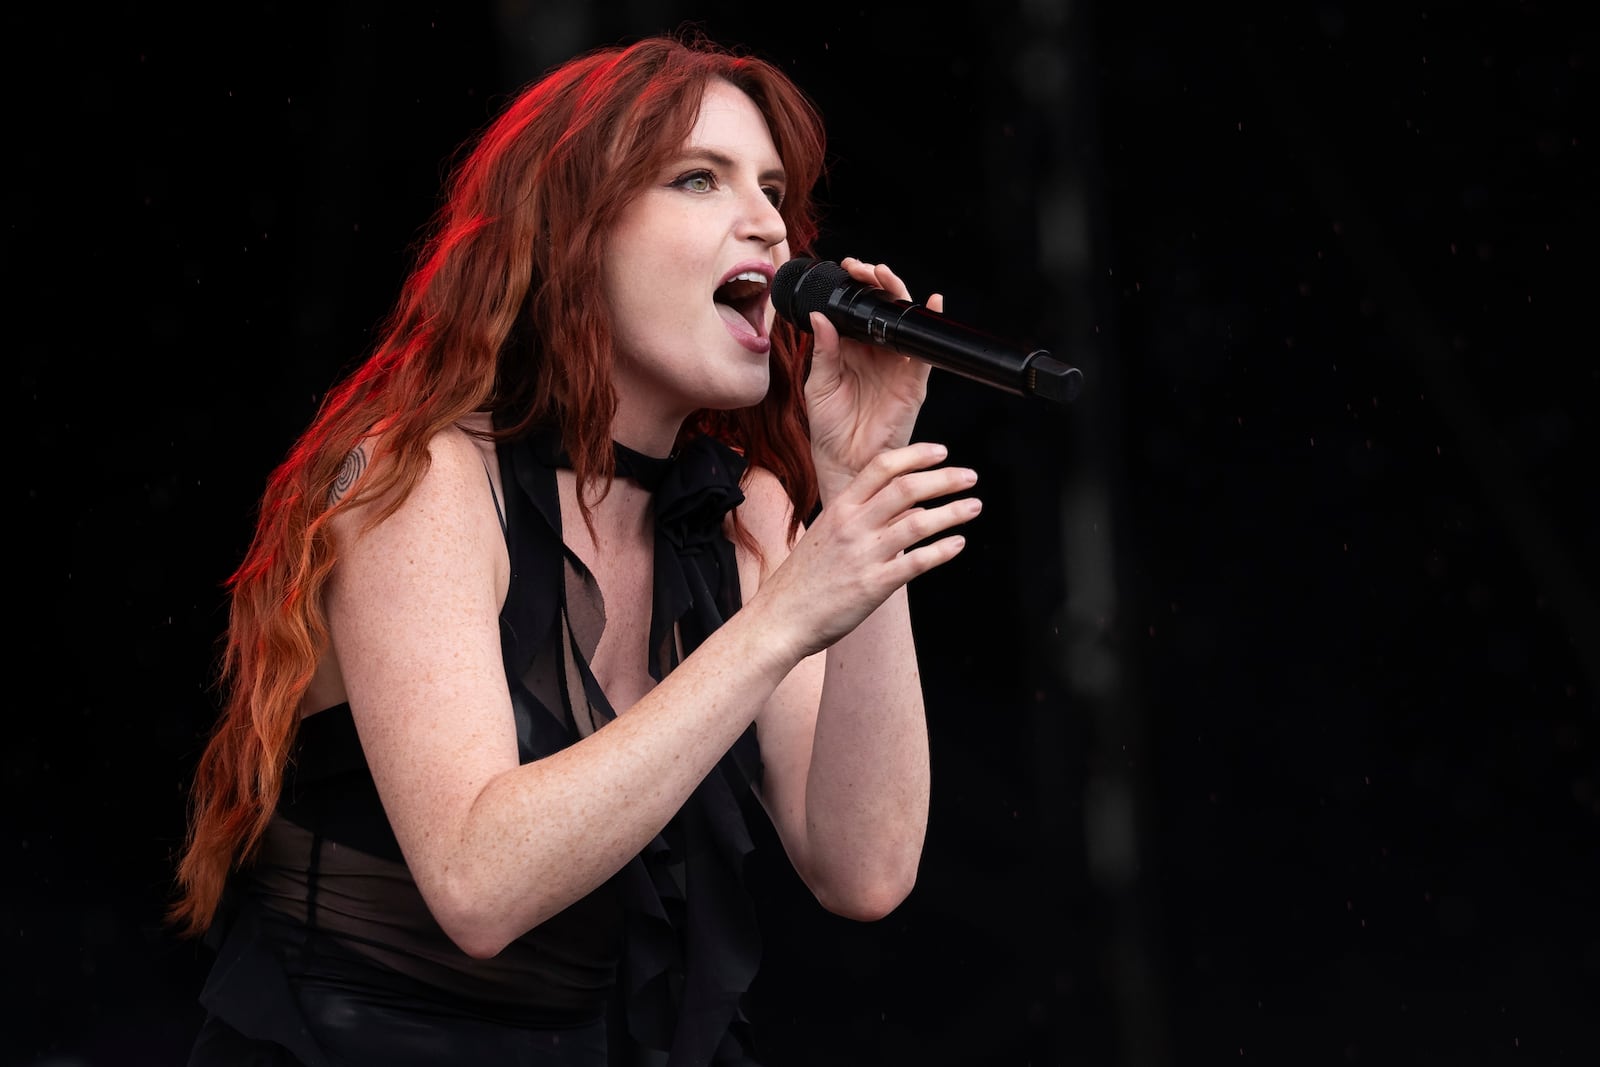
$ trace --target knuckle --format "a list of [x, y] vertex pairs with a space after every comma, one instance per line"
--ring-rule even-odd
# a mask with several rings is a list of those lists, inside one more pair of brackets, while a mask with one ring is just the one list
[[921, 507], [915, 507], [907, 510], [904, 523], [909, 542], [913, 543], [920, 540], [936, 529], [936, 525], [932, 517], [927, 510]]
[[902, 477], [894, 480], [889, 488], [892, 501], [898, 509], [905, 510], [918, 503], [920, 497], [914, 486], [907, 478]]

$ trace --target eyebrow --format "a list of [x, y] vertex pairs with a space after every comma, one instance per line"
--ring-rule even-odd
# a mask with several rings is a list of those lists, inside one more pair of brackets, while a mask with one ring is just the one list
[[[709, 162], [721, 169], [730, 170], [737, 168], [737, 162], [731, 157], [717, 150], [708, 148], [692, 148], [685, 151], [680, 158], [681, 162], [702, 161]], [[770, 181], [785, 182], [787, 177], [781, 166], [762, 171], [758, 176], [761, 181]]]

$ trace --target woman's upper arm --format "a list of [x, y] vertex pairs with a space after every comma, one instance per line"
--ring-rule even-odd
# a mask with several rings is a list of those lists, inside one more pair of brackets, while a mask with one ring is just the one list
[[[763, 780], [759, 795], [798, 874], [806, 880], [808, 871], [805, 801], [812, 746], [823, 681], [824, 652], [803, 659], [780, 684], [755, 718], [763, 768]], [[792, 543], [788, 533], [792, 507], [784, 489], [772, 473], [756, 468], [745, 482], [746, 502], [738, 509], [741, 520], [762, 549], [763, 560], [742, 549], [739, 553], [742, 597], [747, 600], [758, 594], [762, 578], [784, 562]]]
[[505, 588], [505, 549], [478, 445], [464, 433], [450, 429], [433, 439], [430, 466], [399, 509], [370, 530], [361, 526], [378, 501], [353, 509], [336, 521], [339, 557], [327, 588], [326, 603], [333, 645], [363, 750], [395, 835], [424, 897], [448, 929], [450, 909], [459, 906], [451, 881], [452, 860], [473, 802], [491, 779], [517, 766], [518, 754], [500, 647], [498, 619]]

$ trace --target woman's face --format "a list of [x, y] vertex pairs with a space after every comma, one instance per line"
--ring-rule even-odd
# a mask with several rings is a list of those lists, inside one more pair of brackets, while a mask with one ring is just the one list
[[789, 257], [785, 227], [777, 208], [786, 188], [781, 163], [762, 114], [746, 95], [726, 82], [714, 81], [707, 85], [696, 123], [678, 155], [624, 209], [606, 244], [604, 295], [611, 313], [616, 346], [615, 377], [620, 402], [613, 435], [641, 451], [665, 454], [686, 415], [700, 408], [730, 409], [758, 404], [768, 389], [772, 308], [768, 291], [774, 270]]

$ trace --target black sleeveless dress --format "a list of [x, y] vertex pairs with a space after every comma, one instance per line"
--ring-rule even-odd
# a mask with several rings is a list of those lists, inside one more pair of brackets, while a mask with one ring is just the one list
[[[741, 1001], [756, 973], [760, 951], [755, 909], [744, 887], [744, 860], [753, 847], [745, 818], [758, 816], [751, 789], [762, 773], [753, 725], [721, 760], [659, 836], [606, 883], [486, 961], [468, 957], [438, 928], [409, 874], [366, 764], [347, 704], [312, 715], [301, 724], [281, 799], [256, 861], [233, 877], [209, 942], [218, 952], [199, 999], [208, 1014], [189, 1061], [191, 1065], [451, 1064], [530, 1067], [684, 1067], [757, 1064]], [[556, 434], [548, 432], [498, 447], [511, 578], [501, 619], [502, 648], [522, 762], [547, 756], [608, 723], [615, 715], [588, 666], [605, 620], [595, 579], [562, 541], [556, 468], [567, 465]], [[657, 527], [650, 669], [658, 681], [741, 605], [733, 548], [721, 531], [723, 516], [741, 501], [742, 456], [703, 436], [669, 460], [656, 460], [617, 446], [618, 472], [653, 489]]]

